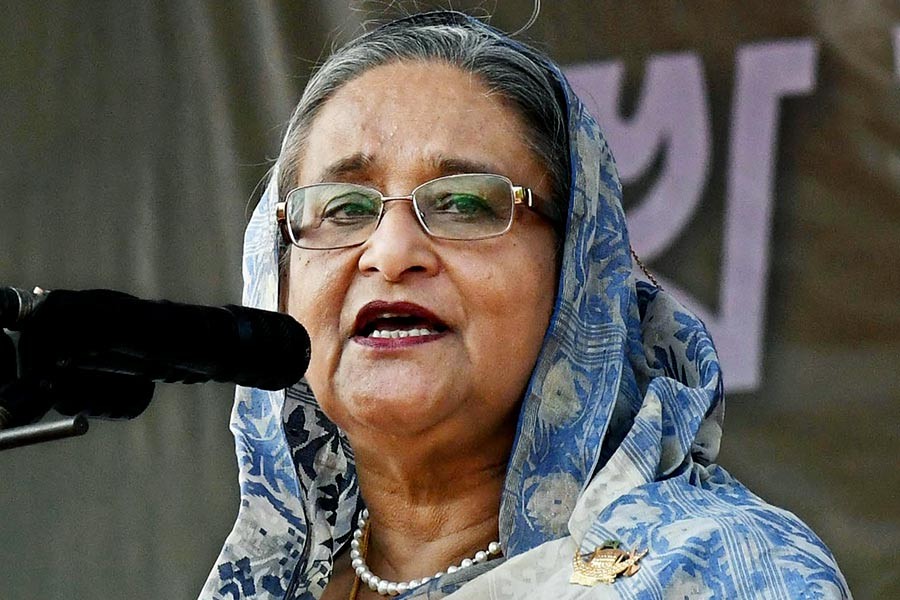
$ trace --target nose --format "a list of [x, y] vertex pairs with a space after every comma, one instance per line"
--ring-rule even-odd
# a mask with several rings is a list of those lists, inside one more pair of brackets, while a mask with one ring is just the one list
[[398, 282], [415, 273], [432, 275], [438, 272], [440, 262], [432, 239], [423, 229], [415, 215], [411, 200], [392, 200], [385, 203], [383, 216], [377, 228], [365, 243], [359, 261], [359, 271], [366, 275], [381, 274], [387, 281]]

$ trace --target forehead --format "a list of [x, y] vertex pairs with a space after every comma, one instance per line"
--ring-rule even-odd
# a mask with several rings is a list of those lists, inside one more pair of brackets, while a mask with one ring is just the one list
[[505, 175], [518, 182], [534, 184], [544, 171], [525, 143], [524, 128], [519, 114], [499, 95], [491, 91], [478, 76], [447, 64], [434, 62], [399, 62], [373, 68], [341, 87], [324, 105], [312, 123], [300, 167], [300, 185], [323, 181], [332, 173], [334, 165], [355, 156], [365, 156], [368, 160], [359, 162], [356, 174], [364, 178], [385, 180], [404, 178], [419, 180], [439, 175], [440, 165], [456, 162], [482, 165], [493, 172]]

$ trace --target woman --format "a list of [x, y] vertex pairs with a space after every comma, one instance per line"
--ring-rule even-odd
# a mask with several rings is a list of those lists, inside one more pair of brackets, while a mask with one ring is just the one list
[[283, 394], [239, 389], [232, 422], [239, 452], [242, 502], [237, 522], [202, 593], [209, 598], [371, 598], [397, 594], [410, 598], [733, 598], [849, 597], [849, 591], [828, 550], [794, 515], [763, 503], [712, 462], [717, 454], [723, 408], [721, 378], [714, 348], [702, 324], [661, 290], [634, 280], [615, 166], [605, 140], [554, 64], [468, 15], [446, 12], [419, 15], [383, 26], [335, 53], [313, 77], [291, 121], [272, 180], [248, 228], [245, 247], [246, 304], [288, 311], [308, 328], [312, 341], [312, 358], [305, 382]]

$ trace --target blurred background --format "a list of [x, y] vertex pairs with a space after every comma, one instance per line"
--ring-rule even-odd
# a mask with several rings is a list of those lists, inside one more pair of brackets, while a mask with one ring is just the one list
[[[634, 245], [656, 275], [710, 323], [722, 354], [729, 397], [720, 462], [760, 496], [801, 516], [830, 545], [857, 598], [900, 598], [900, 266], [900, 6], [893, 2], [700, 2], [556, 0], [544, 3], [537, 21], [522, 35], [557, 59], [605, 128], [622, 172]], [[208, 304], [239, 302], [241, 235], [291, 110], [313, 66], [338, 42], [360, 33], [366, 21], [451, 2], [353, 2], [329, 0], [285, 2], [146, 1], [59, 2], [7, 4], [0, 27], [0, 285], [69, 289], [114, 288], [144, 297]], [[7, 599], [196, 598], [238, 511], [236, 464], [228, 424], [232, 388], [209, 383], [201, 386], [159, 385], [153, 405], [134, 422], [94, 422], [86, 437], [0, 452], [0, 597]], [[454, 1], [453, 7], [488, 16], [501, 30], [516, 31], [530, 19], [532, 0]]]

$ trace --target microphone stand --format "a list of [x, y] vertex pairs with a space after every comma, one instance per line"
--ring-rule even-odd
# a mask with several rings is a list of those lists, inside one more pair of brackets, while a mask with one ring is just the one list
[[[128, 375], [60, 370], [42, 379], [21, 378], [0, 386], [0, 450], [82, 435], [88, 431], [88, 418], [118, 420], [135, 418], [145, 410], [151, 401], [155, 386], [152, 381]], [[38, 423], [51, 409], [67, 418], [55, 421]]]
[[0, 430], [0, 451], [54, 440], [84, 435], [89, 429], [88, 419], [83, 415], [79, 414], [71, 417], [46, 423], [39, 423]]
[[[50, 411], [50, 405], [36, 390], [36, 386], [30, 386], [20, 379], [0, 386], [0, 450], [82, 435], [88, 431], [89, 425], [86, 416], [79, 413], [60, 420], [41, 423], [31, 423]], [[18, 426], [9, 426], [16, 423], [26, 423]]]
[[[22, 294], [10, 288], [4, 288], [0, 298], [0, 364], [0, 450], [2, 450], [83, 435], [88, 431], [89, 425], [87, 418], [82, 413], [46, 423], [32, 423], [18, 426], [8, 427], [10, 423], [21, 422], [24, 415], [26, 421], [37, 420], [49, 410], [49, 406], [42, 400], [17, 377], [17, 354], [14, 341], [7, 333], [6, 328], [14, 326], [23, 316], [31, 313], [34, 308], [34, 298], [27, 294]], [[39, 288], [35, 288], [34, 294], [43, 293]]]
[[[20, 376], [17, 353], [12, 335], [18, 338], [17, 333], [0, 329], [0, 450], [4, 450], [83, 435], [89, 430], [88, 417], [119, 419], [131, 419], [144, 411], [153, 396], [153, 382], [139, 378], [115, 374], [70, 372], [65, 370], [50, 371], [40, 376]], [[51, 409], [65, 418], [38, 423]]]

